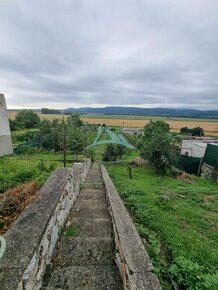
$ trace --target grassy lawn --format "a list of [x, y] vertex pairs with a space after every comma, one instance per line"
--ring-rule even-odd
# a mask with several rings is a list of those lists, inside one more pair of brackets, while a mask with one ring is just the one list
[[217, 278], [214, 274], [217, 270], [218, 260], [218, 186], [206, 180], [196, 177], [185, 179], [178, 179], [167, 176], [157, 176], [150, 168], [138, 167], [133, 169], [133, 179], [128, 179], [127, 168], [125, 164], [109, 165], [109, 163], [106, 167], [118, 191], [129, 211], [145, 244], [150, 257], [155, 267], [155, 270], [160, 279], [163, 289], [172, 289], [169, 275], [180, 284], [185, 285], [185, 289], [218, 289]]
[[[53, 154], [55, 153], [47, 153], [45, 152], [41, 153], [37, 153], [33, 155], [22, 155], [0, 158], [0, 194], [11, 188], [21, 184], [28, 181], [36, 181], [39, 187], [43, 184], [52, 172], [58, 167], [63, 167], [63, 154], [61, 153]], [[73, 159], [72, 155], [67, 155], [67, 166], [72, 166], [72, 159]]]

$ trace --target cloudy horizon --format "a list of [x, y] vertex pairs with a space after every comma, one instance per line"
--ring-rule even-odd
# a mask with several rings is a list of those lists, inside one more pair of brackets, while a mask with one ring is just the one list
[[186, 0], [180, 1], [166, 0], [61, 0], [34, 1], [30, 0], [1, 0], [0, 5], [0, 34], [1, 38], [0, 53], [0, 92], [6, 95], [8, 108], [40, 108], [44, 107], [62, 109], [70, 107], [92, 107], [121, 106], [183, 108], [208, 109], [218, 110], [218, 0]]

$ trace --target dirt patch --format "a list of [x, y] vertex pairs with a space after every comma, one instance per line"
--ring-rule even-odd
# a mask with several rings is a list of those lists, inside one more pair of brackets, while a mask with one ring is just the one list
[[19, 186], [14, 188], [7, 191], [3, 194], [0, 195], [0, 234], [4, 234], [8, 229], [13, 222], [19, 215], [22, 211], [32, 200], [32, 199], [36, 197], [38, 193], [37, 189], [37, 184], [34, 182], [28, 182], [30, 183], [25, 183]]
[[204, 202], [208, 205], [210, 205], [212, 203], [218, 203], [217, 197], [215, 195], [211, 194], [210, 195], [206, 195], [204, 198]]
[[184, 172], [181, 172], [183, 173], [176, 178], [190, 184], [194, 182], [194, 180], [193, 176], [190, 175]]

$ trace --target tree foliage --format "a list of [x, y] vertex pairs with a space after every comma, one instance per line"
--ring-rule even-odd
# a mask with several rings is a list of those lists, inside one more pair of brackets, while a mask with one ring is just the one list
[[31, 110], [23, 110], [19, 112], [18, 112], [15, 118], [15, 120], [10, 120], [10, 126], [12, 131], [23, 129], [27, 129], [34, 128], [38, 127], [40, 123], [40, 119], [38, 115], [34, 112]]
[[116, 161], [118, 157], [120, 159], [121, 159], [124, 153], [125, 155], [126, 151], [126, 148], [124, 146], [120, 145], [108, 144], [104, 153], [103, 158], [104, 161]]
[[16, 116], [15, 121], [19, 124], [23, 124], [24, 128], [32, 128], [37, 127], [40, 123], [40, 119], [38, 115], [34, 112], [31, 110], [21, 110]]
[[59, 110], [46, 108], [42, 108], [41, 111], [42, 114], [61, 114], [61, 111]]
[[157, 173], [165, 173], [169, 169], [176, 163], [176, 155], [174, 151], [172, 135], [169, 133], [170, 129], [169, 125], [162, 121], [149, 121], [151, 122], [144, 127], [144, 134], [141, 153], [142, 156], [147, 159], [150, 165], [155, 168]]
[[180, 129], [180, 133], [183, 134], [191, 134], [193, 136], [204, 136], [204, 132], [203, 128], [199, 127], [192, 128], [184, 127]]
[[44, 150], [53, 150], [56, 152], [64, 150], [64, 141], [66, 137], [66, 148], [68, 152], [74, 154], [76, 156], [80, 153], [82, 153], [85, 148], [89, 143], [93, 136], [96, 132], [96, 128], [93, 126], [84, 126], [80, 119], [78, 114], [72, 114], [66, 119], [55, 119], [51, 121], [47, 120], [43, 120], [40, 125], [39, 130], [36, 135], [36, 140]]

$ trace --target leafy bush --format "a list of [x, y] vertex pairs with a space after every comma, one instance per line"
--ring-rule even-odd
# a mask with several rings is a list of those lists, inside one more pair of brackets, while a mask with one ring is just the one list
[[125, 153], [126, 152], [126, 148], [124, 146], [120, 145], [108, 144], [106, 148], [103, 156], [103, 160], [106, 161], [116, 161], [118, 157], [120, 160]]
[[90, 149], [86, 152], [86, 157], [91, 159], [92, 163], [93, 161], [94, 163], [95, 159], [96, 154], [94, 150]]
[[26, 146], [22, 146], [24, 145], [20, 146], [19, 146], [16, 151], [15, 153], [19, 155], [33, 155], [34, 153], [34, 149], [33, 147], [28, 145]]
[[38, 115], [34, 112], [31, 110], [23, 110], [19, 112], [18, 112], [16, 116], [14, 121], [10, 121], [11, 128], [16, 130], [23, 129], [28, 128], [26, 129], [33, 128], [37, 127], [40, 123], [40, 119]]
[[186, 287], [186, 289], [191, 290], [218, 289], [218, 275], [216, 274], [204, 274], [205, 270], [204, 268], [197, 263], [187, 259], [181, 256], [180, 256], [176, 258], [174, 263], [171, 267], [170, 271], [173, 277], [178, 283], [181, 287], [182, 286]]

